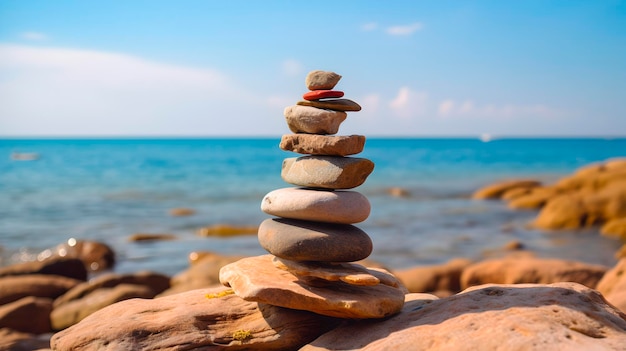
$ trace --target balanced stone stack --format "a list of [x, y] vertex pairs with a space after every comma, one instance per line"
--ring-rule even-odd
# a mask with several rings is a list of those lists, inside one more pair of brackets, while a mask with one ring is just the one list
[[364, 221], [370, 215], [370, 204], [367, 198], [359, 192], [348, 190], [362, 185], [374, 168], [374, 163], [368, 159], [348, 156], [360, 153], [364, 149], [365, 137], [360, 135], [336, 136], [340, 125], [346, 119], [348, 111], [358, 111], [362, 108], [354, 101], [342, 98], [345, 93], [333, 89], [342, 77], [334, 72], [314, 71], [307, 75], [305, 82], [309, 90], [297, 104], [286, 108], [284, 113], [289, 129], [294, 133], [282, 136], [280, 149], [306, 155], [283, 160], [281, 176], [285, 182], [298, 186], [273, 190], [262, 199], [261, 210], [276, 217], [265, 220], [259, 227], [258, 238], [261, 246], [271, 254], [246, 258], [223, 267], [220, 272], [220, 281], [244, 299], [294, 309], [305, 310], [324, 315], [343, 318], [381, 318], [400, 312], [406, 291], [395, 277], [383, 269], [367, 268], [354, 262], [367, 258], [373, 250], [372, 238], [353, 224]]

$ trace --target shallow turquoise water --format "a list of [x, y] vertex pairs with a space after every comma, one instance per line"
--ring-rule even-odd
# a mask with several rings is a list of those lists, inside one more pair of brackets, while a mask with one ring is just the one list
[[[117, 272], [147, 269], [173, 274], [187, 267], [187, 253], [202, 250], [250, 255], [263, 253], [254, 236], [224, 239], [200, 238], [195, 233], [197, 228], [218, 223], [256, 225], [268, 217], [258, 209], [262, 198], [270, 190], [290, 186], [279, 177], [283, 158], [298, 156], [278, 149], [279, 138], [252, 139], [225, 138], [221, 139], [44, 139], [36, 140], [16, 139], [0, 140], [0, 264], [5, 265], [36, 254], [71, 238], [96, 240], [111, 244], [118, 254]], [[586, 164], [626, 154], [626, 139], [505, 139], [482, 142], [478, 139], [374, 139], [367, 140], [365, 151], [359, 155], [375, 162], [375, 170], [364, 185], [356, 189], [367, 196], [372, 204], [372, 213], [368, 220], [357, 225], [372, 236], [375, 248], [371, 257], [393, 268], [441, 262], [457, 256], [480, 258], [485, 250], [499, 247], [512, 240], [519, 240], [541, 255], [574, 259], [613, 265], [612, 255], [620, 243], [599, 236], [596, 229], [573, 233], [548, 233], [526, 229], [526, 225], [535, 215], [535, 211], [510, 211], [500, 202], [470, 200], [469, 195], [480, 186], [506, 178], [530, 177], [550, 182]], [[127, 237], [136, 232], [177, 234], [177, 241], [146, 243], [128, 243]], [[176, 207], [190, 207], [198, 212], [189, 217], [170, 217], [167, 210]], [[10, 158], [11, 152], [35, 152], [41, 157], [34, 161], [15, 161]], [[403, 187], [412, 194], [407, 198], [390, 197], [385, 190], [391, 187]]]

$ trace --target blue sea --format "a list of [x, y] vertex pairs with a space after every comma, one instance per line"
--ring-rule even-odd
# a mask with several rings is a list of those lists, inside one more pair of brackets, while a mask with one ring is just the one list
[[[163, 139], [0, 139], [0, 266], [36, 258], [38, 253], [73, 238], [100, 241], [110, 245], [117, 254], [116, 273], [150, 270], [173, 275], [188, 267], [188, 253], [195, 251], [210, 251], [223, 254], [256, 255], [265, 253], [254, 235], [225, 238], [200, 237], [196, 233], [198, 228], [218, 224], [255, 226], [269, 217], [260, 210], [261, 198], [272, 190], [290, 186], [280, 178], [282, 159], [299, 155], [278, 149], [279, 138], [261, 138]], [[394, 269], [444, 262], [456, 256], [481, 260], [514, 239], [539, 256], [571, 259], [608, 265], [615, 264], [613, 254], [622, 244], [599, 235], [598, 228], [574, 232], [547, 232], [529, 229], [527, 225], [536, 215], [537, 211], [511, 211], [500, 201], [479, 201], [470, 199], [471, 192], [484, 185], [510, 178], [532, 178], [550, 183], [586, 164], [626, 155], [626, 139], [497, 139], [485, 142], [477, 138], [368, 138], [364, 152], [356, 156], [371, 159], [376, 166], [364, 185], [355, 189], [368, 197], [372, 205], [371, 217], [357, 225], [372, 237], [374, 250], [370, 258]], [[175, 234], [177, 241], [131, 242], [127, 238], [135, 233]], [[171, 217], [169, 209], [180, 207], [195, 209], [195, 216]], [[15, 152], [37, 154], [40, 158], [30, 161], [13, 160], [10, 155]], [[409, 192], [409, 197], [392, 197], [387, 191], [395, 186]]]

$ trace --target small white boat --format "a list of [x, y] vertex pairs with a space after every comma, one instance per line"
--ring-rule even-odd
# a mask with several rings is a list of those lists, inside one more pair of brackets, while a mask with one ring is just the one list
[[40, 158], [39, 154], [35, 153], [26, 153], [12, 152], [10, 156], [11, 160], [22, 161], [30, 161], [37, 160]]
[[492, 140], [492, 136], [491, 135], [487, 133], [483, 133], [482, 135], [481, 133], [480, 140], [483, 142], [488, 142]]

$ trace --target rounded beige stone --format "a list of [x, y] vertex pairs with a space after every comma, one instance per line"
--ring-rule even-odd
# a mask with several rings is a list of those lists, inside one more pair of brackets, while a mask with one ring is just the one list
[[289, 129], [295, 133], [306, 133], [323, 135], [334, 134], [338, 132], [340, 124], [347, 118], [347, 113], [342, 111], [336, 111], [307, 106], [294, 105], [285, 108], [284, 113]]
[[368, 159], [352, 157], [320, 156], [304, 156], [296, 158], [290, 158], [284, 159], [282, 167], [281, 176], [284, 181], [294, 185], [306, 187], [330, 189], [349, 189], [357, 187], [364, 183], [367, 178], [374, 168], [374, 163]]
[[285, 188], [272, 191], [263, 198], [261, 205], [261, 210], [265, 213], [279, 217], [325, 222], [349, 224], [358, 223], [367, 219], [370, 213], [371, 206], [367, 198], [363, 195], [354, 191], [334, 191], [318, 190], [298, 188]]
[[279, 147], [283, 150], [304, 154], [334, 156], [344, 156], [357, 154], [363, 151], [366, 139], [365, 136], [360, 135], [338, 136], [319, 135], [311, 134], [298, 133], [296, 134], [289, 134], [283, 135]]
[[309, 90], [321, 90], [325, 89], [328, 90], [332, 90], [342, 77], [342, 76], [334, 72], [328, 71], [319, 70], [315, 70], [308, 73], [305, 79], [305, 84]]

